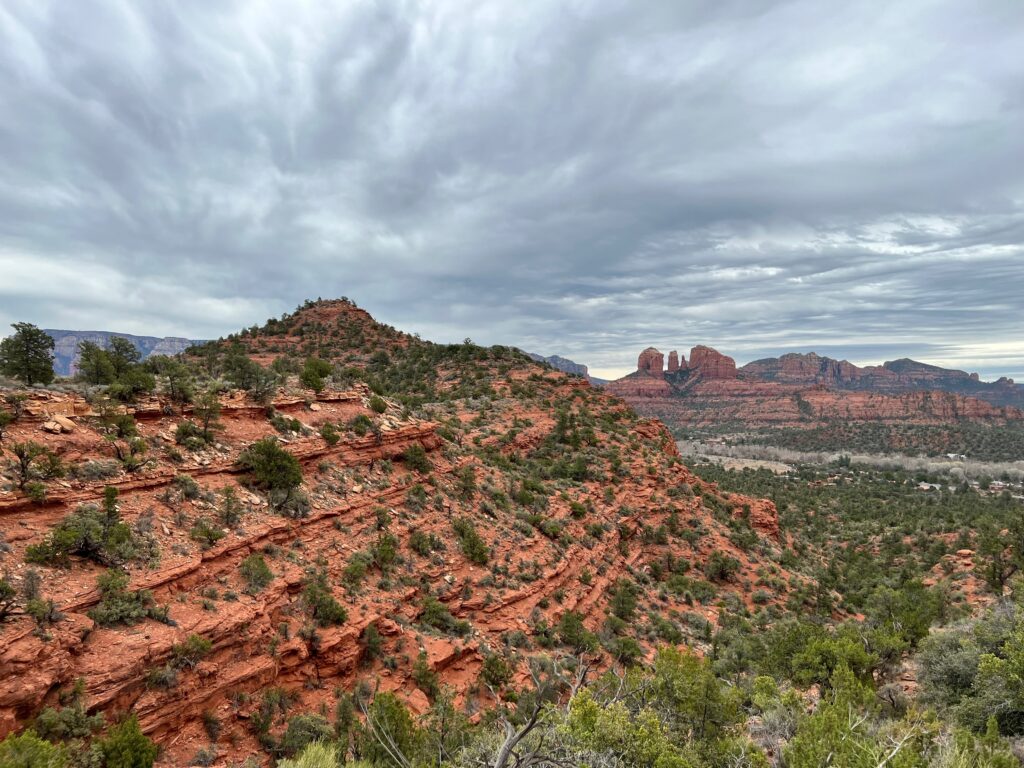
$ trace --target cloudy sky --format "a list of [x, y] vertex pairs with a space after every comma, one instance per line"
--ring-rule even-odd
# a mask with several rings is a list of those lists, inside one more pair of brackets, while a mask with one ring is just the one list
[[436, 340], [511, 344], [584, 362], [600, 374], [624, 373], [649, 343], [667, 349], [710, 343], [743, 361], [783, 351], [816, 351], [865, 363], [908, 356], [994, 374], [1024, 374], [1024, 3], [1019, 0], [863, 0], [681, 0], [333, 2], [6, 1], [0, 4], [0, 324], [22, 319], [47, 327], [214, 337], [292, 309], [306, 297], [349, 295], [383, 321]]

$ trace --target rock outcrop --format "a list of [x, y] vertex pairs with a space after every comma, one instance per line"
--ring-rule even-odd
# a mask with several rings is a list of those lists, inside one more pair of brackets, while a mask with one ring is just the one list
[[638, 373], [644, 374], [656, 377], [662, 377], [664, 374], [664, 356], [660, 351], [653, 347], [648, 347], [640, 353], [638, 360], [637, 369]]
[[813, 353], [805, 354], [790, 353], [776, 358], [768, 358], [752, 361], [739, 369], [739, 377], [743, 380], [809, 386], [821, 384], [840, 389], [846, 389], [893, 395], [922, 390], [942, 391], [980, 399], [997, 406], [1011, 406], [1024, 409], [1024, 388], [1005, 376], [994, 382], [983, 382], [978, 374], [926, 364], [906, 358], [886, 362], [882, 365], [859, 367], [845, 360], [837, 360]]
[[714, 380], [735, 379], [737, 374], [736, 364], [733, 358], [722, 354], [715, 349], [700, 344], [691, 349], [689, 365], [689, 370], [699, 372], [704, 380]]
[[814, 354], [790, 354], [753, 361], [738, 369], [733, 359], [708, 346], [698, 345], [691, 349], [689, 360], [670, 352], [668, 372], [661, 372], [662, 353], [652, 347], [641, 352], [636, 372], [608, 384], [606, 390], [626, 400], [644, 415], [657, 416], [673, 427], [719, 427], [730, 424], [743, 428], [772, 426], [808, 427], [836, 419], [852, 422], [875, 422], [893, 424], [955, 424], [965, 420], [991, 424], [1015, 423], [1024, 420], [1024, 409], [1014, 405], [1023, 389], [1007, 378], [991, 383], [981, 382], [976, 374], [939, 368], [904, 359], [866, 367]]

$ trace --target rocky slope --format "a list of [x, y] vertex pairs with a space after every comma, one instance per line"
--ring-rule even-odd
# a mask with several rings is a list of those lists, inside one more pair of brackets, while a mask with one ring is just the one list
[[[266, 404], [230, 386], [220, 394], [221, 427], [209, 444], [175, 440], [177, 428], [201, 414], [164, 391], [125, 408], [147, 449], [143, 466], [133, 468], [115, 457], [126, 448], [108, 408], [65, 394], [33, 392], [2, 442], [7, 470], [0, 497], [0, 570], [19, 591], [40, 576], [39, 592], [59, 610], [41, 621], [16, 610], [0, 628], [0, 736], [23, 727], [82, 679], [88, 708], [114, 717], [131, 711], [162, 749], [158, 765], [185, 765], [211, 741], [209, 723], [216, 720], [216, 764], [269, 760], [255, 715], [270, 688], [286, 693], [290, 713], [331, 710], [337, 695], [361, 682], [399, 692], [421, 713], [434, 693], [412, 674], [419, 656], [466, 708], [486, 707], [488, 694], [478, 681], [486, 656], [498, 652], [514, 664], [513, 686], [525, 679], [525, 657], [532, 653], [573, 654], [559, 620], [576, 614], [601, 640], [593, 656], [599, 667], [611, 664], [635, 642], [641, 654], [680, 634], [699, 647], [708, 638], [701, 624], [715, 621], [720, 598], [750, 603], [755, 588], [782, 602], [801, 583], [775, 563], [783, 547], [772, 503], [721, 493], [685, 468], [664, 425], [644, 419], [577, 377], [546, 369], [512, 349], [433, 345], [381, 325], [347, 301], [313, 303], [267, 326], [206, 347], [187, 362], [198, 389], [211, 374], [222, 383], [253, 359], [280, 377]], [[116, 512], [151, 556], [125, 563], [132, 590], [147, 589], [168, 610], [169, 623], [146, 619], [124, 626], [99, 626], [87, 613], [101, 602], [96, 579], [106, 568], [77, 555], [64, 567], [26, 563], [27, 548], [47, 541], [55, 526], [83, 504], [104, 505], [105, 487], [117, 488]], [[237, 460], [246, 446], [272, 435], [301, 463], [303, 503], [293, 508], [252, 486]], [[29, 441], [45, 445], [69, 470], [63, 478], [37, 476], [46, 498], [19, 490], [11, 446]], [[314, 392], [295, 375], [309, 356], [330, 362], [332, 371]], [[240, 565], [253, 554], [261, 554], [272, 572], [268, 584], [254, 589]], [[324, 589], [345, 609], [344, 621], [320, 622], [313, 596]], [[180, 644], [195, 634], [212, 644], [203, 659], [181, 664]], [[633, 622], [612, 621], [609, 604], [626, 594], [638, 603]], [[241, 502], [238, 520], [228, 520], [226, 488]], [[285, 727], [280, 717], [270, 727], [271, 736]]]

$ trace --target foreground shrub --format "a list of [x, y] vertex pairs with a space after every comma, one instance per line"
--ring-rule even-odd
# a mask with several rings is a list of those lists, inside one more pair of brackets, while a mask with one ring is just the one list
[[238, 463], [251, 474], [253, 484], [264, 490], [272, 491], [277, 490], [290, 492], [302, 483], [301, 465], [297, 459], [281, 447], [276, 438], [268, 437], [254, 443], [244, 450], [239, 457]]
[[453, 528], [459, 540], [463, 554], [473, 563], [482, 565], [487, 563], [489, 556], [489, 548], [476, 531], [471, 520], [467, 518], [456, 518], [453, 522]]
[[66, 748], [62, 745], [55, 745], [41, 738], [33, 730], [28, 730], [19, 735], [11, 735], [0, 742], [0, 766], [7, 768], [64, 768], [68, 763], [68, 756]]
[[83, 505], [57, 525], [43, 543], [29, 546], [26, 551], [26, 562], [67, 567], [73, 554], [109, 567], [118, 566], [130, 561], [151, 555], [151, 547], [137, 536], [127, 524], [122, 521], [116, 504], [117, 490], [109, 486], [105, 491], [104, 508], [100, 508], [93, 504]]
[[304, 601], [313, 618], [319, 626], [324, 627], [341, 624], [347, 620], [347, 613], [344, 607], [339, 604], [331, 592], [324, 574], [319, 574], [307, 582], [303, 595]]
[[270, 584], [273, 579], [273, 574], [262, 555], [253, 553], [241, 562], [240, 569], [241, 574], [247, 585], [247, 591], [251, 594], [255, 594]]
[[99, 752], [103, 757], [104, 768], [151, 768], [156, 758], [158, 751], [157, 746], [140, 731], [136, 715], [132, 715], [120, 724], [110, 728], [106, 736], [96, 742]]
[[156, 606], [151, 592], [145, 589], [132, 592], [127, 589], [130, 577], [122, 571], [112, 569], [98, 576], [97, 581], [101, 596], [100, 602], [88, 612], [88, 616], [100, 626], [132, 625], [146, 618], [151, 618], [169, 624], [167, 608]]

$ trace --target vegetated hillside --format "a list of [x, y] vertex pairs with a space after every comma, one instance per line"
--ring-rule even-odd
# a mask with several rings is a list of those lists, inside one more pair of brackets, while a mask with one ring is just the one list
[[748, 439], [756, 432], [758, 442], [802, 449], [850, 449], [898, 452], [963, 453], [983, 460], [1010, 460], [1024, 458], [1019, 448], [1024, 434], [1023, 388], [1006, 379], [993, 383], [980, 382], [976, 375], [905, 361], [864, 368], [814, 355], [792, 355], [752, 362], [738, 369], [732, 359], [710, 348], [698, 346], [692, 349], [689, 361], [672, 351], [666, 370], [662, 353], [651, 347], [640, 353], [637, 371], [605, 387], [625, 400], [641, 414], [663, 420], [677, 436], [732, 434]]
[[308, 303], [293, 314], [200, 348], [180, 359], [157, 357], [129, 369], [128, 385], [3, 392], [14, 419], [2, 437], [5, 471], [0, 497], [0, 572], [8, 589], [0, 632], [0, 737], [27, 725], [45, 708], [84, 706], [112, 720], [130, 711], [161, 748], [160, 765], [182, 765], [209, 747], [218, 761], [288, 754], [282, 713], [320, 712], [360, 682], [398, 693], [417, 714], [425, 711], [443, 683], [468, 710], [494, 705], [496, 695], [528, 685], [528, 656], [586, 658], [598, 668], [634, 663], [665, 643], [706, 647], [723, 604], [754, 608], [813, 599], [811, 587], [776, 564], [783, 548], [772, 503], [719, 492], [682, 465], [668, 431], [578, 378], [544, 368], [513, 349], [434, 345], [382, 325], [346, 300]]

